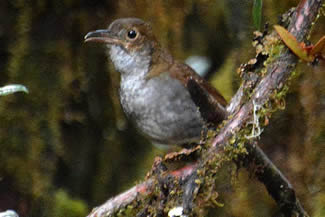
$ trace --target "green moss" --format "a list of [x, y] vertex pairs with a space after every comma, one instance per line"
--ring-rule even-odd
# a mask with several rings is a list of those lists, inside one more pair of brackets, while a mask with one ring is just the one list
[[76, 199], [71, 198], [65, 191], [61, 190], [58, 190], [54, 196], [55, 201], [54, 202], [53, 212], [52, 216], [59, 217], [57, 216], [71, 217], [75, 217], [86, 216], [88, 212], [88, 210], [87, 206], [82, 200]]
[[264, 67], [262, 71], [262, 74], [265, 75], [267, 71], [266, 71], [268, 66], [276, 60], [277, 60], [280, 55], [283, 51], [285, 47], [279, 40], [274, 40], [276, 39], [270, 37], [265, 40], [269, 40], [265, 43], [265, 48], [264, 46], [265, 51], [269, 56], [267, 60], [264, 63]]
[[324, 207], [325, 201], [325, 195], [324, 193], [320, 193], [315, 197], [314, 197], [312, 205], [313, 207], [313, 212], [312, 216], [317, 217], [321, 217], [325, 216], [325, 205]]
[[231, 96], [233, 96], [233, 89], [232, 84], [233, 80], [232, 79], [233, 75], [232, 71], [233, 72], [235, 68], [235, 61], [233, 61], [235, 54], [229, 56], [221, 67], [219, 71], [219, 73], [215, 73], [213, 76], [210, 81], [220, 92], [227, 100], [231, 99]]

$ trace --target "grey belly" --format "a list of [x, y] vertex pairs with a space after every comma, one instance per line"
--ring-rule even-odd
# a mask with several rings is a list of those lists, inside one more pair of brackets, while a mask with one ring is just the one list
[[203, 122], [197, 108], [191, 99], [188, 91], [179, 81], [169, 78], [160, 78], [153, 78], [132, 89], [132, 91], [124, 89], [122, 84], [121, 87], [121, 103], [125, 112], [136, 124], [141, 131], [155, 143], [166, 144], [181, 144], [194, 141], [200, 138]]

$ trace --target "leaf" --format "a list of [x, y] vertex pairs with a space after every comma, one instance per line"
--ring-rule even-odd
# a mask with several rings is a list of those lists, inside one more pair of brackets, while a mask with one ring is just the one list
[[314, 56], [310, 55], [309, 54], [307, 50], [305, 49], [304, 48], [301, 43], [299, 43], [293, 35], [284, 28], [283, 27], [278, 25], [274, 25], [274, 27], [276, 31], [279, 35], [280, 37], [289, 49], [296, 55], [301, 59], [308, 62], [312, 62], [314, 60]]
[[262, 10], [263, 0], [254, 0], [253, 8], [252, 13], [253, 17], [253, 21], [254, 25], [257, 30], [260, 30], [262, 17]]
[[17, 92], [22, 92], [29, 93], [28, 89], [23, 85], [17, 84], [10, 84], [12, 85], [7, 85], [3, 87], [0, 88], [0, 96], [4, 96]]
[[312, 49], [310, 52], [310, 55], [314, 56], [318, 54], [322, 54], [320, 53], [325, 52], [325, 36], [323, 36], [316, 44]]
[[17, 213], [15, 211], [11, 210], [6, 210], [8, 211], [2, 212], [0, 213], [0, 217], [19, 217]]

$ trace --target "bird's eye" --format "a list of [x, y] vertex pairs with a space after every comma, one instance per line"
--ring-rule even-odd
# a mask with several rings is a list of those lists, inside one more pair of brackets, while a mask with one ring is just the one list
[[130, 39], [135, 39], [137, 36], [137, 32], [134, 30], [130, 30], [129, 32], [128, 30], [127, 37]]

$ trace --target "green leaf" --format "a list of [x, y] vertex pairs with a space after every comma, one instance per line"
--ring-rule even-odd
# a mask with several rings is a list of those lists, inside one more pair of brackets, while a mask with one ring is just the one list
[[7, 85], [3, 87], [0, 88], [0, 96], [4, 96], [17, 92], [23, 92], [27, 93], [29, 92], [27, 88], [23, 85], [17, 84], [10, 84], [12, 85]]
[[257, 30], [260, 30], [261, 26], [262, 18], [262, 10], [263, 0], [254, 0], [252, 15], [253, 15], [253, 21], [254, 25]]

